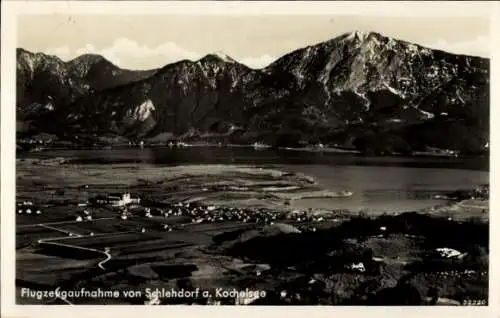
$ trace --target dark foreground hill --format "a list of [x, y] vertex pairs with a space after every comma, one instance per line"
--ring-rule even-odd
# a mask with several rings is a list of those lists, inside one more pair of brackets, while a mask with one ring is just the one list
[[18, 113], [31, 121], [31, 133], [46, 132], [68, 137], [78, 134], [90, 136], [117, 135], [134, 140], [166, 135], [186, 138], [238, 143], [261, 141], [279, 146], [296, 146], [302, 143], [322, 143], [356, 148], [366, 153], [406, 153], [431, 147], [451, 149], [471, 154], [484, 153], [489, 137], [489, 59], [450, 54], [372, 33], [353, 32], [316, 45], [297, 50], [282, 57], [264, 69], [251, 69], [226, 56], [212, 53], [197, 61], [181, 61], [154, 71], [128, 71], [119, 69], [99, 56], [85, 56], [66, 63], [52, 57], [18, 51]]

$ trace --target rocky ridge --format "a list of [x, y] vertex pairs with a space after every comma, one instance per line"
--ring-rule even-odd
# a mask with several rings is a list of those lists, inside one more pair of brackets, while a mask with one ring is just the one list
[[377, 33], [352, 32], [315, 45], [295, 50], [262, 69], [252, 69], [220, 53], [209, 54], [197, 61], [183, 60], [149, 72], [121, 70], [100, 56], [87, 55], [66, 63], [56, 58], [18, 50], [18, 113], [39, 104], [45, 109], [28, 112], [33, 120], [34, 130], [54, 133], [59, 135], [82, 134], [92, 135], [115, 134], [131, 139], [146, 138], [168, 133], [181, 138], [201, 139], [210, 137], [214, 140], [245, 143], [259, 141], [282, 146], [294, 146], [301, 142], [335, 144], [372, 153], [403, 153], [432, 147], [453, 149], [466, 153], [481, 153], [489, 138], [489, 59], [451, 54], [383, 36]]

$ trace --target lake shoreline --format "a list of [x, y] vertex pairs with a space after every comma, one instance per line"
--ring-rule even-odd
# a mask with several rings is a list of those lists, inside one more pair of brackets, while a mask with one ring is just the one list
[[142, 146], [138, 145], [130, 145], [126, 143], [114, 143], [110, 145], [102, 146], [81, 146], [76, 144], [63, 146], [52, 145], [48, 146], [47, 145], [36, 147], [29, 149], [18, 149], [17, 153], [34, 153], [52, 151], [81, 150], [95, 150], [148, 149], [159, 149], [163, 148], [168, 149], [203, 148], [214, 148], [237, 149], [245, 148], [257, 151], [271, 150], [272, 151], [307, 152], [312, 153], [324, 153], [347, 154], [363, 157], [387, 157], [410, 158], [443, 158], [452, 159], [477, 158], [489, 157], [489, 154], [471, 155], [461, 155], [460, 153], [451, 151], [414, 151], [410, 154], [392, 153], [386, 153], [382, 154], [374, 153], [365, 153], [354, 148], [336, 147], [317, 147], [313, 146], [297, 147], [274, 147], [267, 145], [257, 146], [246, 144], [221, 144], [200, 142], [198, 143], [184, 143], [180, 146], [175, 145], [171, 146], [167, 144], [146, 144]]

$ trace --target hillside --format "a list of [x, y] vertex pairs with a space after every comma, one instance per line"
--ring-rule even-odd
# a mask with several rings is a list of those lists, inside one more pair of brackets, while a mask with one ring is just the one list
[[36, 116], [70, 104], [79, 98], [100, 91], [143, 79], [153, 74], [156, 70], [144, 71], [134, 71], [121, 69], [99, 55], [86, 54], [67, 62], [62, 61], [58, 57], [41, 53], [32, 53], [23, 49], [17, 49], [17, 115], [21, 118]]

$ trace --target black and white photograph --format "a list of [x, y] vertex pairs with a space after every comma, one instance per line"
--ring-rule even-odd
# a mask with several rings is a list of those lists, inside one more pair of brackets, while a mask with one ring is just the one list
[[[223, 11], [221, 3], [190, 13], [189, 5], [177, 5], [177, 11], [157, 4], [154, 14], [134, 12], [131, 5], [114, 3], [116, 10], [79, 12], [77, 4], [60, 11], [16, 15], [11, 51], [12, 103], [2, 102], [2, 118], [7, 107], [15, 114], [15, 146], [11, 206], [2, 205], [2, 223], [10, 218], [15, 281], [11, 293], [16, 305], [144, 305], [391, 306], [489, 306], [490, 292], [490, 63], [492, 55], [491, 10], [497, 3], [480, 2], [468, 11], [453, 15], [455, 2], [444, 3], [441, 10], [428, 15], [367, 10], [369, 6], [358, 2], [359, 10], [341, 10], [339, 2], [323, 12], [260, 10]], [[425, 13], [432, 2], [411, 5]], [[244, 4], [233, 2], [232, 9]]]

